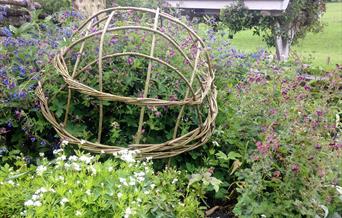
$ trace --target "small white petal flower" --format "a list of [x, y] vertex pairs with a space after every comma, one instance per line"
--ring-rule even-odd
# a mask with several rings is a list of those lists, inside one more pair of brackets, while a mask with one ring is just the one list
[[79, 157], [79, 160], [87, 164], [90, 164], [92, 160], [94, 157], [90, 157], [85, 155], [81, 155], [83, 156]]
[[89, 197], [91, 195], [91, 191], [89, 189], [85, 192]]
[[40, 196], [35, 194], [33, 195], [32, 196], [32, 200], [37, 200], [41, 197]]
[[61, 143], [62, 146], [65, 146], [69, 144], [70, 143], [66, 140], [63, 140]]
[[36, 168], [36, 173], [41, 176], [43, 173], [44, 172], [47, 170], [47, 167], [42, 165], [41, 165]]
[[172, 184], [175, 184], [178, 180], [176, 177], [172, 182]]
[[131, 214], [132, 216], [133, 212], [132, 209], [128, 207], [129, 208], [126, 208], [124, 216], [124, 218], [129, 218]]
[[7, 183], [11, 185], [12, 185], [16, 184], [11, 180], [8, 180]]
[[76, 171], [81, 171], [81, 169], [80, 165], [76, 163], [72, 163], [72, 168]]
[[33, 203], [35, 203], [31, 200], [27, 200], [29, 201], [24, 202], [24, 206], [33, 206]]
[[68, 202], [70, 201], [66, 198], [62, 198], [64, 199], [61, 199], [60, 204], [63, 205]]
[[40, 201], [36, 201], [33, 203], [33, 207], [34, 206], [40, 207], [42, 205]]
[[113, 171], [113, 167], [109, 166], [111, 167], [108, 167], [108, 171], [111, 172]]
[[66, 156], [64, 155], [62, 155], [55, 160], [59, 161], [63, 161], [66, 160]]
[[62, 176], [58, 176], [58, 179], [62, 181], [64, 181], [64, 177]]
[[40, 152], [39, 155], [40, 157], [44, 157], [44, 153]]
[[86, 143], [86, 141], [85, 140], [81, 140], [80, 143], [82, 145]]
[[73, 155], [69, 157], [69, 161], [70, 161], [74, 162], [78, 160], [78, 157], [74, 155]]
[[57, 149], [53, 151], [53, 154], [56, 155], [64, 151], [62, 150], [64, 149]]
[[77, 210], [75, 214], [77, 216], [82, 216], [82, 212], [78, 210]]
[[124, 195], [123, 194], [119, 192], [117, 195], [119, 199], [120, 198]]

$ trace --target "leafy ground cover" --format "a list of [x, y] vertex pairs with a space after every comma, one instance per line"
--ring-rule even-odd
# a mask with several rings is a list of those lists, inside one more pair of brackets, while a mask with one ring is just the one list
[[[341, 39], [342, 31], [342, 3], [327, 3], [326, 8], [326, 13], [321, 17], [324, 24], [323, 31], [318, 33], [311, 33], [307, 34], [306, 38], [302, 40], [296, 45], [292, 47], [293, 51], [292, 53], [298, 55], [307, 62], [312, 62], [313, 65], [317, 67], [319, 66], [330, 69], [334, 68], [336, 64], [342, 64], [342, 37]], [[266, 48], [266, 44], [262, 41], [260, 37], [253, 35], [253, 31], [243, 31], [238, 33], [237, 33], [231, 41], [231, 45], [244, 52], [253, 52], [262, 48]], [[274, 49], [270, 49], [270, 52], [274, 53]], [[330, 61], [328, 65], [328, 57]]]
[[[338, 68], [327, 71], [317, 69], [324, 80], [311, 80], [301, 75], [311, 70], [297, 60], [281, 63], [273, 60], [273, 55], [263, 49], [251, 52], [242, 52], [230, 46], [227, 31], [215, 31], [208, 27], [193, 25], [200, 33], [208, 46], [215, 67], [219, 109], [214, 135], [207, 144], [193, 151], [165, 160], [150, 160], [136, 161], [130, 152], [112, 155], [93, 155], [81, 152], [78, 146], [72, 146], [66, 141], [57, 137], [55, 132], [42, 116], [34, 90], [38, 79], [45, 81], [48, 85], [46, 94], [52, 96], [61, 89], [61, 80], [55, 72], [51, 62], [56, 51], [68, 43], [73, 32], [79, 24], [80, 16], [76, 13], [68, 11], [55, 14], [43, 20], [36, 20], [20, 28], [2, 28], [0, 53], [0, 213], [6, 217], [88, 216], [112, 217], [204, 217], [206, 209], [215, 208], [219, 210], [207, 210], [207, 216], [270, 217], [337, 217], [342, 214], [342, 205], [341, 110], [342, 106], [341, 95], [342, 70]], [[135, 78], [133, 73], [147, 67], [146, 63], [137, 59], [122, 59], [114, 63], [120, 66], [116, 71], [120, 78], [107, 71], [108, 86], [123, 77], [131, 80], [120, 84], [120, 91], [130, 90], [132, 95], [138, 93], [142, 75]], [[80, 137], [90, 137], [95, 122], [87, 115], [93, 103], [92, 99], [79, 96], [80, 107], [72, 109], [77, 114], [72, 119], [78, 123], [75, 133]], [[125, 108], [117, 107], [112, 113], [122, 119], [106, 131], [108, 143], [124, 143], [131, 134], [121, 135], [121, 131], [127, 132], [130, 114]], [[164, 108], [160, 110], [148, 109], [148, 117], [157, 129], [157, 133], [167, 137], [166, 120], [172, 111]], [[133, 32], [130, 38], [123, 34], [108, 40], [112, 47], [119, 46], [134, 49], [134, 43], [141, 42], [137, 32]], [[177, 65], [187, 68], [167, 43], [161, 43], [157, 53], [162, 53]], [[64, 105], [59, 105], [60, 95], [51, 100], [53, 111], [63, 117]], [[95, 83], [95, 78], [83, 76], [79, 79], [90, 84]], [[163, 70], [155, 80], [159, 83], [169, 72]], [[166, 97], [173, 95], [168, 86], [161, 86]], [[172, 28], [165, 30], [184, 38], [181, 31]], [[116, 43], [123, 36], [129, 43]], [[91, 68], [86, 72], [93, 76]], [[80, 122], [82, 115], [86, 122]], [[157, 140], [152, 137], [144, 140]], [[147, 49], [142, 46], [136, 49]]]

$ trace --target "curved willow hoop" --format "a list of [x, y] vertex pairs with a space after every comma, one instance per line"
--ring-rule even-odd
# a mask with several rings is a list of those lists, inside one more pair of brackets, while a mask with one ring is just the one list
[[[139, 158], [143, 158], [148, 156], [154, 158], [164, 158], [174, 156], [179, 154], [196, 148], [207, 142], [213, 131], [214, 127], [214, 122], [217, 115], [216, 89], [213, 82], [214, 78], [214, 74], [207, 49], [203, 41], [196, 33], [183, 23], [177, 19], [158, 10], [130, 7], [118, 7], [107, 9], [99, 12], [87, 19], [79, 28], [74, 35], [78, 34], [79, 38], [71, 43], [70, 45], [61, 49], [54, 59], [54, 65], [66, 84], [68, 89], [68, 96], [65, 111], [64, 123], [59, 123], [49, 108], [48, 100], [43, 91], [43, 84], [39, 82], [36, 92], [39, 99], [42, 112], [44, 116], [52, 125], [60, 137], [72, 144], [78, 144], [82, 148], [92, 152], [97, 152], [114, 153], [127, 148], [101, 144], [101, 140], [103, 120], [103, 101], [110, 101], [121, 102], [127, 104], [136, 105], [141, 107], [137, 132], [133, 143], [127, 147], [131, 150], [139, 150]], [[148, 60], [148, 65], [143, 96], [142, 98], [121, 96], [109, 93], [103, 91], [103, 60], [123, 56], [136, 56]], [[67, 124], [73, 90], [99, 99], [99, 118], [97, 142], [92, 142], [80, 139], [74, 136], [64, 128]], [[145, 111], [145, 106], [178, 106], [180, 107], [173, 133], [173, 139], [163, 143], [153, 144], [144, 144], [140, 143]], [[152, 62], [156, 62], [169, 68], [181, 78], [185, 83], [187, 88], [183, 99], [175, 101], [151, 98], [147, 98], [149, 89], [152, 71]], [[126, 30], [142, 30], [152, 35], [150, 54], [144, 54], [136, 52], [125, 52], [108, 54], [104, 55], [103, 49], [106, 34], [113, 32]], [[176, 67], [159, 58], [155, 57], [154, 53], [157, 37], [161, 37], [169, 42], [181, 55], [189, 64], [192, 70], [190, 79], [187, 79], [181, 71]], [[170, 20], [174, 25], [178, 25], [184, 28], [197, 44], [197, 49], [194, 61], [189, 58], [185, 52], [173, 37], [157, 29], [160, 18]], [[127, 26], [111, 27], [111, 23], [113, 18], [118, 12], [123, 13], [130, 11], [154, 14], [154, 23], [147, 26]], [[195, 107], [198, 119], [198, 127], [183, 135], [177, 137], [179, 127], [184, 115], [184, 110], [186, 106]], [[98, 58], [90, 62], [84, 67], [78, 69], [81, 61], [87, 40], [100, 35], [99, 52]], [[99, 91], [78, 81], [77, 77], [89, 67], [98, 64]], [[80, 45], [79, 53], [73, 67], [72, 73], [70, 73], [65, 60], [66, 56], [76, 45]], [[204, 104], [208, 111], [206, 119], [202, 122], [202, 116], [199, 108]], [[198, 69], [200, 61], [205, 62], [206, 70]], [[103, 28], [95, 32], [90, 31], [95, 26]], [[195, 91], [193, 84], [197, 79], [199, 86]], [[203, 61], [201, 57], [205, 58]]]

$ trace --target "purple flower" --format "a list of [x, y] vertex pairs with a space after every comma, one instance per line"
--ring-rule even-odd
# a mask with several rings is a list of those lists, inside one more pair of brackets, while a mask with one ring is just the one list
[[316, 144], [315, 147], [315, 149], [320, 150], [321, 149], [321, 145], [320, 144]]
[[307, 85], [305, 85], [304, 88], [306, 91], [310, 91], [312, 89]]
[[1, 34], [7, 37], [12, 37], [13, 35], [11, 31], [10, 31], [8, 27], [3, 27], [1, 30]]
[[134, 60], [132, 57], [129, 57], [127, 61], [128, 64], [131, 65], [133, 64]]
[[155, 114], [155, 116], [159, 118], [160, 116], [161, 118], [161, 114], [162, 115], [160, 111], [156, 111]]
[[119, 41], [117, 37], [118, 36], [113, 36], [110, 41], [110, 44], [115, 44]]
[[33, 137], [30, 137], [31, 142], [35, 142], [36, 140], [36, 138], [32, 136]]
[[295, 164], [294, 163], [291, 167], [292, 172], [297, 173], [298, 173], [300, 169], [299, 165]]
[[320, 116], [318, 117], [323, 116], [323, 112], [321, 110], [317, 110], [316, 112], [317, 116]]
[[267, 153], [269, 149], [269, 145], [268, 144], [264, 144], [260, 141], [258, 141], [257, 143], [256, 141], [256, 146], [258, 150], [261, 154], [265, 156]]

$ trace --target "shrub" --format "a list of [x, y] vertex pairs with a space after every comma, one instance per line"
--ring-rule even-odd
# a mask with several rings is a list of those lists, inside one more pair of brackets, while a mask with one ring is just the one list
[[[249, 74], [246, 82], [241, 82], [233, 91], [230, 97], [229, 106], [234, 112], [235, 123], [227, 123], [231, 126], [240, 126], [240, 137], [248, 144], [248, 159], [244, 168], [238, 173], [241, 184], [238, 190], [241, 194], [234, 210], [237, 216], [246, 217], [265, 215], [270, 216], [321, 216], [327, 211], [332, 214], [341, 210], [341, 202], [338, 190], [341, 185], [341, 147], [340, 124], [338, 120], [342, 101], [338, 98], [341, 79], [339, 70], [327, 74], [328, 82], [307, 82], [303, 76], [297, 76], [281, 67], [281, 74], [254, 71]], [[245, 150], [245, 146], [239, 149]]]
[[[62, 45], [71, 36], [72, 32], [76, 27], [80, 17], [77, 13], [61, 12], [52, 17], [48, 17], [44, 20], [35, 20], [18, 28], [12, 27], [3, 27], [1, 31], [6, 33], [6, 37], [0, 38], [0, 105], [0, 144], [5, 146], [7, 150], [18, 149], [22, 151], [27, 155], [32, 155], [41, 151], [46, 151], [56, 146], [59, 140], [55, 138], [55, 134], [52, 134], [51, 128], [42, 116], [39, 110], [38, 100], [34, 92], [38, 80], [50, 75], [44, 69], [45, 66], [49, 66], [53, 57], [58, 47]], [[63, 27], [60, 27], [59, 22], [63, 22]]]
[[71, 217], [173, 217], [203, 217], [203, 212], [199, 200], [199, 193], [204, 186], [199, 183], [193, 187], [188, 185], [189, 181], [184, 173], [172, 169], [168, 169], [162, 172], [154, 173], [151, 167], [152, 161], [134, 161], [129, 153], [121, 153], [120, 157], [129, 162], [110, 159], [99, 163], [100, 156], [92, 156], [88, 154], [81, 153], [67, 157], [60, 149], [54, 152], [58, 155], [56, 161], [48, 162], [46, 158], [41, 158], [38, 166], [27, 166], [22, 158], [18, 158], [16, 170], [8, 165], [2, 166], [0, 172], [0, 213], [6, 217], [14, 216], [41, 217], [58, 217], [62, 216]]

